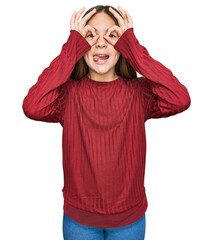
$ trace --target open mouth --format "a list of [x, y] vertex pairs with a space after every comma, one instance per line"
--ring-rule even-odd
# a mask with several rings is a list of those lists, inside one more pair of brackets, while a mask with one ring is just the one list
[[107, 61], [109, 57], [109, 55], [94, 55], [93, 57], [93, 61], [97, 64], [105, 64]]

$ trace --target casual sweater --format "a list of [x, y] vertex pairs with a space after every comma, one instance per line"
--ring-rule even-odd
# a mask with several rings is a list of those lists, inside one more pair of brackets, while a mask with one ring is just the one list
[[77, 222], [84, 225], [104, 228], [121, 227], [135, 222], [143, 216], [148, 206], [144, 183], [146, 152], [146, 144], [145, 123], [147, 119], [168, 117], [184, 111], [190, 106], [191, 100], [187, 89], [173, 74], [169, 69], [150, 56], [146, 48], [140, 44], [134, 33], [133, 28], [129, 28], [123, 33], [114, 46], [115, 50], [119, 51], [131, 65], [142, 77], [131, 79], [120, 76], [116, 79], [108, 82], [94, 80], [85, 75], [79, 80], [71, 79], [71, 74], [77, 62], [91, 47], [85, 38], [76, 30], [71, 30], [67, 42], [63, 45], [60, 53], [40, 75], [36, 84], [31, 87], [23, 101], [23, 111], [28, 118], [39, 121], [60, 123], [63, 128], [62, 138], [64, 185], [62, 190], [64, 199], [63, 209], [66, 214]]

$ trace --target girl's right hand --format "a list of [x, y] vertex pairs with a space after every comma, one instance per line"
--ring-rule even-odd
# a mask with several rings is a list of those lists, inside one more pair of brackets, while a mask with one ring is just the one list
[[[76, 9], [72, 15], [70, 22], [70, 30], [75, 30], [79, 32], [88, 42], [92, 47], [96, 42], [99, 36], [100, 35], [96, 35], [94, 28], [92, 27], [88, 24], [85, 26], [86, 23], [96, 11], [96, 9], [95, 8], [85, 16], [82, 18], [80, 22], [79, 23], [79, 19], [81, 15], [85, 9], [85, 7], [84, 7], [77, 12], [76, 13]], [[86, 38], [86, 37], [90, 31], [94, 37], [92, 38]]]

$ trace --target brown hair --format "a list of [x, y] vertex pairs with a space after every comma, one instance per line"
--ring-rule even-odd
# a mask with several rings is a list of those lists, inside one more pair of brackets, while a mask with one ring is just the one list
[[[121, 76], [129, 79], [133, 78], [137, 78], [137, 73], [124, 57], [123, 57], [121, 53], [120, 56], [115, 66], [115, 71], [118, 76]], [[80, 79], [84, 76], [88, 74], [89, 70], [89, 68], [86, 63], [83, 57], [81, 57], [75, 65], [70, 77], [75, 80], [79, 80]], [[91, 11], [95, 8], [96, 8], [96, 12], [92, 16], [86, 23], [86, 26], [88, 22], [92, 17], [101, 12], [103, 12], [109, 15], [115, 22], [118, 27], [119, 25], [117, 20], [114, 16], [109, 10], [109, 7], [113, 8], [119, 15], [123, 18], [123, 17], [119, 11], [113, 7], [109, 5], [104, 6], [102, 5], [97, 5], [86, 11], [82, 17], [82, 18]]]

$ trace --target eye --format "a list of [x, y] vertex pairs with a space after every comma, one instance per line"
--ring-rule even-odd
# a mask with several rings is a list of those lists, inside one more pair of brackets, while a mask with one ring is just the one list
[[116, 39], [117, 36], [111, 33], [109, 36], [111, 35], [115, 37]]
[[85, 37], [88, 37], [92, 35], [94, 37], [92, 33], [89, 34]]

